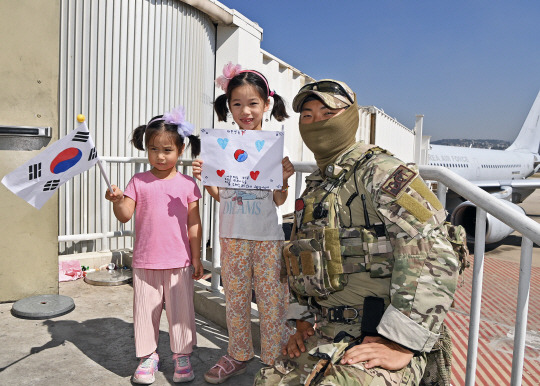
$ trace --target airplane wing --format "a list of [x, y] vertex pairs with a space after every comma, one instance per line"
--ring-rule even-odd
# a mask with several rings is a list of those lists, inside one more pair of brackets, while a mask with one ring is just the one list
[[530, 179], [508, 180], [492, 180], [470, 181], [474, 184], [481, 188], [499, 188], [506, 187], [519, 188], [536, 189], [540, 188], [540, 178], [528, 178]]

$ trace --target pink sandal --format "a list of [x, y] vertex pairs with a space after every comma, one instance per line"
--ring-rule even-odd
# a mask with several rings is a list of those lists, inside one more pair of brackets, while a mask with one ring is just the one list
[[231, 377], [245, 373], [248, 364], [244, 361], [238, 361], [228, 355], [223, 355], [219, 360], [204, 376], [205, 380], [209, 383], [214, 384], [219, 384], [224, 382]]

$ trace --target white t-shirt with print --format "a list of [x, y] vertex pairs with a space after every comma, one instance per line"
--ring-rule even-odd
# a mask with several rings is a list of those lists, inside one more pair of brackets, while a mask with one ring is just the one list
[[284, 240], [284, 235], [282, 227], [282, 217], [280, 209], [273, 203], [273, 190], [259, 190], [219, 188], [220, 202], [220, 217], [219, 236], [222, 238], [237, 238], [241, 239], [262, 241], [271, 240]]

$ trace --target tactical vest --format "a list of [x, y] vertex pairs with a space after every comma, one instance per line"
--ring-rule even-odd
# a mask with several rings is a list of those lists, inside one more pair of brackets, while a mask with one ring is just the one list
[[[358, 144], [334, 164], [328, 166], [325, 180], [318, 171], [306, 178], [306, 189], [300, 198], [296, 200], [294, 226], [290, 242], [285, 245], [283, 255], [288, 279], [291, 290], [301, 296], [325, 297], [334, 292], [342, 290], [347, 283], [348, 273], [369, 272], [371, 278], [383, 278], [391, 276], [393, 268], [393, 250], [383, 222], [374, 206], [371, 195], [363, 183], [359, 183], [357, 174], [364, 163], [377, 154], [383, 153], [392, 154], [374, 145]], [[467, 265], [466, 235], [463, 227], [446, 223], [443, 232], [452, 245], [462, 264], [460, 274]]]
[[335, 164], [328, 165], [326, 179], [321, 178], [320, 172], [315, 172], [306, 178], [307, 185], [302, 197], [295, 201], [295, 224], [291, 241], [285, 245], [283, 256], [291, 289], [299, 295], [322, 297], [343, 289], [346, 284], [348, 273], [369, 272], [371, 277], [390, 277], [392, 270], [392, 247], [381, 219], [373, 205], [371, 196], [362, 183], [358, 183], [356, 176], [359, 167], [374, 155], [386, 151], [373, 145], [358, 144]]

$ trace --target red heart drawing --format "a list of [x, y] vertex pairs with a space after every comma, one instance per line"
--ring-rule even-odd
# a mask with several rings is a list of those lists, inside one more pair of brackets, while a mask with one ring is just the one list
[[218, 170], [216, 171], [219, 177], [222, 177], [224, 175], [225, 171], [226, 170]]
[[252, 171], [251, 170], [250, 175], [253, 180], [256, 180], [258, 177], [260, 172], [258, 171]]

